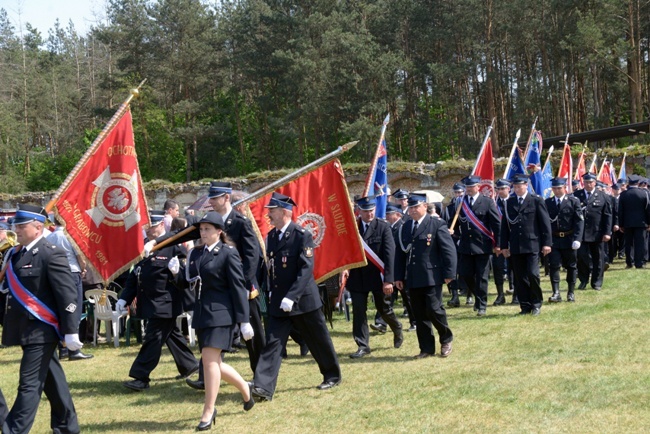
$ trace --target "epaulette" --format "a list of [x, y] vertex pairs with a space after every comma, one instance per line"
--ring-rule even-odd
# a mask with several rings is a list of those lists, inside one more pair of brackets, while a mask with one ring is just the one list
[[297, 230], [299, 230], [303, 233], [305, 233], [306, 230], [302, 227], [298, 227], [300, 228]]
[[248, 217], [240, 213], [238, 213], [234, 216], [240, 218], [241, 218], [245, 220], [249, 219], [248, 218]]
[[225, 245], [229, 248], [231, 249], [234, 247], [230, 245]]

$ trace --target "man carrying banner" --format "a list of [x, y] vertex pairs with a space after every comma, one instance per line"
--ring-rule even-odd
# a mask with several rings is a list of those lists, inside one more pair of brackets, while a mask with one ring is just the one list
[[[492, 305], [497, 306], [502, 305], [506, 303], [504, 290], [505, 276], [508, 275], [509, 289], [513, 295], [512, 304], [518, 304], [517, 295], [514, 290], [512, 268], [510, 260], [500, 253], [493, 253], [492, 260], [492, 264], [495, 282], [497, 290], [497, 298]], [[498, 179], [495, 184], [495, 189], [497, 193], [496, 204], [500, 220], [503, 218], [506, 202], [510, 194], [510, 189], [511, 183], [506, 179]]]
[[[448, 288], [451, 293], [452, 297], [447, 303], [447, 306], [452, 307], [460, 307], [460, 303], [459, 294], [467, 296], [466, 304], [473, 304], [473, 301], [471, 289], [468, 289], [466, 281], [458, 276], [458, 270], [454, 270], [455, 278], [447, 284]], [[456, 231], [450, 226], [456, 214], [457, 206], [460, 206], [462, 198], [465, 193], [465, 187], [462, 183], [458, 182], [453, 185], [452, 191], [453, 196], [447, 208], [447, 216], [452, 221], [445, 221], [452, 231], [452, 239], [457, 250], [459, 238], [458, 231]], [[457, 264], [460, 258], [460, 253], [457, 253]]]
[[390, 300], [393, 292], [393, 271], [395, 251], [395, 244], [389, 224], [385, 221], [375, 218], [376, 201], [374, 196], [357, 199], [356, 203], [360, 210], [359, 231], [363, 241], [368, 263], [365, 267], [357, 268], [344, 272], [343, 279], [347, 278], [347, 287], [351, 294], [353, 310], [353, 337], [358, 347], [357, 351], [349, 356], [353, 358], [361, 358], [371, 353], [367, 320], [367, 301], [369, 292], [372, 292], [376, 308], [381, 317], [394, 333], [394, 348], [400, 348], [403, 342], [402, 324], [398, 320], [392, 308]]
[[404, 223], [398, 237], [398, 246], [395, 265], [395, 286], [400, 290], [408, 288], [414, 315], [416, 320], [416, 330], [420, 351], [416, 358], [426, 358], [435, 355], [435, 341], [432, 326], [438, 331], [441, 347], [441, 357], [447, 357], [452, 351], [453, 334], [448, 325], [446, 312], [442, 303], [442, 284], [451, 282], [455, 278], [456, 262], [456, 251], [448, 228], [444, 220], [427, 215], [427, 205], [425, 196], [411, 194], [408, 200], [410, 220]]
[[516, 175], [513, 180], [515, 194], [507, 200], [501, 225], [500, 248], [506, 258], [510, 257], [514, 275], [514, 282], [521, 310], [520, 315], [531, 314], [535, 316], [540, 314], [543, 298], [542, 290], [540, 285], [539, 262], [539, 253], [546, 255], [550, 253], [552, 244], [550, 220], [543, 199], [539, 196], [528, 192], [528, 185], [529, 177], [525, 175]]
[[552, 231], [552, 249], [549, 255], [550, 279], [553, 293], [548, 302], [562, 302], [559, 286], [560, 282], [560, 267], [567, 269], [566, 279], [568, 286], [567, 300], [571, 303], [575, 301], [574, 291], [577, 277], [576, 252], [580, 247], [584, 228], [584, 219], [579, 200], [572, 196], [567, 194], [566, 184], [567, 178], [557, 177], [551, 181], [553, 196], [545, 199], [546, 206], [550, 219]]
[[13, 222], [19, 246], [9, 251], [5, 262], [6, 272], [4, 284], [9, 287], [10, 292], [3, 330], [2, 341], [4, 345], [21, 345], [23, 353], [20, 366], [18, 392], [16, 399], [2, 429], [2, 433], [28, 433], [32, 427], [43, 391], [51, 405], [51, 427], [54, 432], [76, 433], [80, 432], [76, 413], [64, 372], [55, 353], [59, 340], [63, 339], [68, 349], [74, 351], [82, 347], [78, 334], [81, 307], [77, 303], [77, 292], [65, 253], [45, 240], [43, 232], [47, 214], [41, 206], [20, 205]]
[[497, 243], [500, 233], [500, 218], [494, 200], [479, 193], [480, 176], [472, 176], [465, 177], [462, 181], [466, 189], [466, 193], [460, 205], [461, 209], [459, 216], [459, 238], [458, 251], [460, 255], [458, 266], [459, 275], [466, 281], [468, 287], [475, 295], [474, 309], [478, 316], [486, 316], [488, 288], [488, 280], [490, 257], [495, 250], [499, 250]]
[[292, 221], [293, 208], [297, 205], [290, 197], [274, 192], [268, 204], [268, 217], [273, 228], [267, 235], [267, 255], [270, 276], [268, 314], [267, 344], [262, 351], [255, 373], [252, 391], [256, 398], [271, 400], [275, 392], [282, 358], [281, 353], [287, 341], [290, 332], [293, 326], [300, 332], [319, 367], [324, 380], [317, 388], [322, 391], [340, 385], [341, 373], [338, 359], [321, 310], [322, 304], [313, 274], [314, 260], [314, 244], [312, 234]]

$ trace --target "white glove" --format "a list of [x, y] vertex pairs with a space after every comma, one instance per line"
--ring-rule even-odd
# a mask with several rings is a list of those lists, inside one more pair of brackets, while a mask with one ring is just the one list
[[79, 340], [79, 335], [77, 334], [66, 334], [64, 338], [66, 346], [70, 351], [75, 351], [79, 350], [83, 347], [83, 343]]
[[119, 299], [116, 303], [116, 311], [121, 314], [122, 313], [126, 311], [126, 301], [123, 299]]
[[144, 257], [146, 257], [150, 256], [151, 253], [156, 244], [155, 240], [151, 240], [146, 243], [144, 247]]
[[254, 331], [250, 323], [241, 323], [240, 326], [240, 330], [243, 337], [246, 342], [254, 337]]
[[574, 250], [578, 250], [580, 248], [581, 244], [581, 242], [579, 241], [573, 241], [572, 245], [572, 249]]
[[168, 268], [171, 272], [174, 275], [178, 274], [178, 273], [180, 269], [180, 264], [179, 260], [177, 256], [174, 256], [168, 263]]
[[293, 301], [285, 297], [285, 298], [282, 299], [280, 306], [281, 309], [286, 312], [290, 312], [294, 303]]

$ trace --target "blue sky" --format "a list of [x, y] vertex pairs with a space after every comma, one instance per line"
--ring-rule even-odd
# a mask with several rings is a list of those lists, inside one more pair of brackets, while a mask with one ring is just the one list
[[86, 34], [92, 25], [97, 24], [98, 20], [104, 16], [104, 10], [105, 0], [0, 0], [0, 7], [7, 11], [9, 18], [17, 30], [21, 21], [23, 26], [28, 22], [40, 31], [43, 37], [47, 38], [48, 30], [54, 26], [55, 21], [58, 17], [62, 27], [66, 28], [69, 20], [72, 20], [78, 33], [82, 35]]

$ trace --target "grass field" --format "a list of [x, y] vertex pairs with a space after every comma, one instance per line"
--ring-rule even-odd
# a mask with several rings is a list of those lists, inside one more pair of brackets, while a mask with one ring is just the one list
[[[577, 303], [544, 304], [540, 317], [516, 317], [517, 306], [488, 307], [488, 316], [478, 319], [470, 307], [448, 309], [449, 321], [455, 336], [452, 356], [413, 360], [418, 351], [416, 333], [407, 333], [402, 349], [392, 349], [392, 335], [371, 335], [372, 356], [354, 361], [347, 356], [357, 349], [351, 336], [351, 323], [346, 322], [342, 314], [336, 314], [332, 336], [342, 366], [343, 384], [324, 393], [314, 388], [323, 380], [312, 357], [298, 357], [298, 346], [290, 341], [288, 358], [283, 363], [274, 401], [259, 403], [249, 413], [243, 412], [240, 394], [230, 385], [223, 386], [217, 402], [218, 414], [216, 430], [235, 433], [269, 433], [500, 432], [650, 432], [650, 324], [649, 270], [625, 270], [621, 260], [606, 273], [603, 291], [576, 291]], [[152, 376], [151, 389], [141, 393], [131, 392], [122, 386], [140, 346], [114, 348], [106, 343], [96, 348], [87, 345], [85, 350], [96, 355], [91, 361], [63, 362], [83, 433], [192, 432], [201, 415], [203, 395], [173, 377], [178, 374], [167, 350]], [[0, 349], [0, 385], [10, 406], [15, 398], [20, 348]], [[34, 434], [49, 432], [49, 403], [43, 398], [33, 430]], [[227, 358], [246, 379], [252, 378], [245, 350]], [[543, 281], [546, 299], [550, 294], [550, 284], [547, 277]], [[495, 299], [494, 286], [491, 282], [490, 303]], [[562, 283], [562, 296], [566, 297], [566, 283]]]

